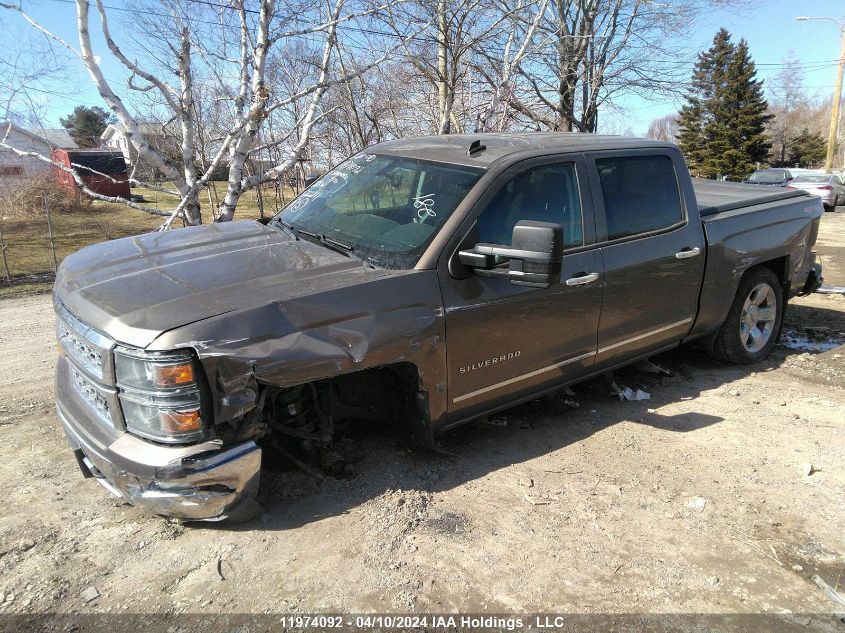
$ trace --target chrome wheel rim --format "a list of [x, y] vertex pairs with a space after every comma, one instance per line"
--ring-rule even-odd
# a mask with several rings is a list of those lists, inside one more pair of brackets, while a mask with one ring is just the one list
[[775, 292], [768, 283], [760, 283], [753, 288], [747, 296], [741, 313], [740, 328], [740, 337], [743, 347], [748, 351], [754, 353], [760, 351], [769, 341], [773, 333], [778, 309]]

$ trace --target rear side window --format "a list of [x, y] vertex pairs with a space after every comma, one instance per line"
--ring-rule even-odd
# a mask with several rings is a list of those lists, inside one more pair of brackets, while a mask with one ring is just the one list
[[679, 223], [683, 220], [683, 215], [678, 185], [672, 161], [668, 156], [650, 155], [607, 158], [596, 160], [603, 196], [609, 240], [632, 236], [666, 228]]

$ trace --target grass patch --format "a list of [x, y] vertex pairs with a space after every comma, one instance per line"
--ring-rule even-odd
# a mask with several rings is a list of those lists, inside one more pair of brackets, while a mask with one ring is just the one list
[[[63, 258], [85, 246], [103, 241], [136, 235], [156, 230], [165, 219], [123, 205], [89, 200], [80, 210], [51, 213], [56, 259], [60, 263]], [[33, 280], [32, 276], [50, 275], [55, 270], [46, 217], [3, 217], [0, 221], [7, 262], [12, 278], [11, 286], [5, 281], [6, 273], [0, 259], [0, 297], [38, 291], [38, 288], [50, 289], [51, 280], [45, 288], [42, 279]], [[143, 195], [146, 205], [164, 210], [173, 209], [178, 203], [179, 197], [145, 188], [133, 188], [133, 193]], [[235, 219], [260, 218], [259, 192], [252, 190], [241, 197]], [[275, 189], [264, 189], [262, 193], [266, 216], [274, 214], [278, 208]], [[211, 222], [213, 206], [208, 203], [208, 192], [201, 193], [201, 202], [204, 221]], [[216, 182], [211, 193], [211, 201], [225, 193], [226, 182]], [[294, 196], [294, 190], [286, 188], [285, 199], [288, 203]], [[164, 183], [163, 188], [170, 187], [169, 183]]]
[[[278, 192], [272, 187], [266, 187], [260, 191], [256, 189], [252, 189], [240, 197], [235, 219], [260, 218], [262, 205], [265, 215], [273, 215], [296, 196], [296, 192], [290, 187], [286, 187]], [[180, 199], [177, 195], [166, 193], [143, 187], [136, 187], [131, 190], [134, 195], [142, 195], [145, 201], [143, 204], [158, 209], [165, 210], [174, 209]], [[221, 200], [225, 195], [227, 183], [220, 181], [212, 181], [207, 188], [200, 193], [200, 203], [203, 211], [204, 221], [210, 221], [212, 209], [216, 208]], [[161, 188], [172, 189], [171, 183], [164, 183]]]
[[23, 296], [47, 293], [53, 290], [53, 281], [47, 281], [43, 282], [15, 283], [11, 285], [5, 284], [0, 285], [0, 299], [9, 298], [14, 298]]

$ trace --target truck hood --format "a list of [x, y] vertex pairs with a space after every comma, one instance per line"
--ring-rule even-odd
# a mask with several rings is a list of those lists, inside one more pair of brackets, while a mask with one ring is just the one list
[[66, 258], [59, 269], [55, 286], [55, 299], [76, 316], [118, 341], [131, 346], [145, 347], [165, 331], [224, 313], [350, 285], [394, 273], [366, 267], [357, 260], [304, 240], [296, 240], [278, 230], [253, 221], [238, 221], [147, 234], [91, 245]]

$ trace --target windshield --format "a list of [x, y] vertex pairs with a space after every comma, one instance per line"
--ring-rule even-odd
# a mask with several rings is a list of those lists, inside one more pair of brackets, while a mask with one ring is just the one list
[[824, 175], [802, 175], [796, 177], [793, 181], [793, 183], [822, 183], [826, 184], [830, 181], [830, 176]]
[[766, 170], [764, 171], [759, 171], [755, 172], [749, 177], [749, 181], [765, 183], [771, 183], [780, 182], [786, 180], [786, 173], [781, 170]]
[[277, 217], [302, 235], [335, 240], [349, 246], [355, 255], [381, 267], [399, 269], [411, 269], [439, 229], [483, 173], [480, 169], [435, 163], [411, 158], [361, 153], [348, 160], [321, 178], [283, 209]]

